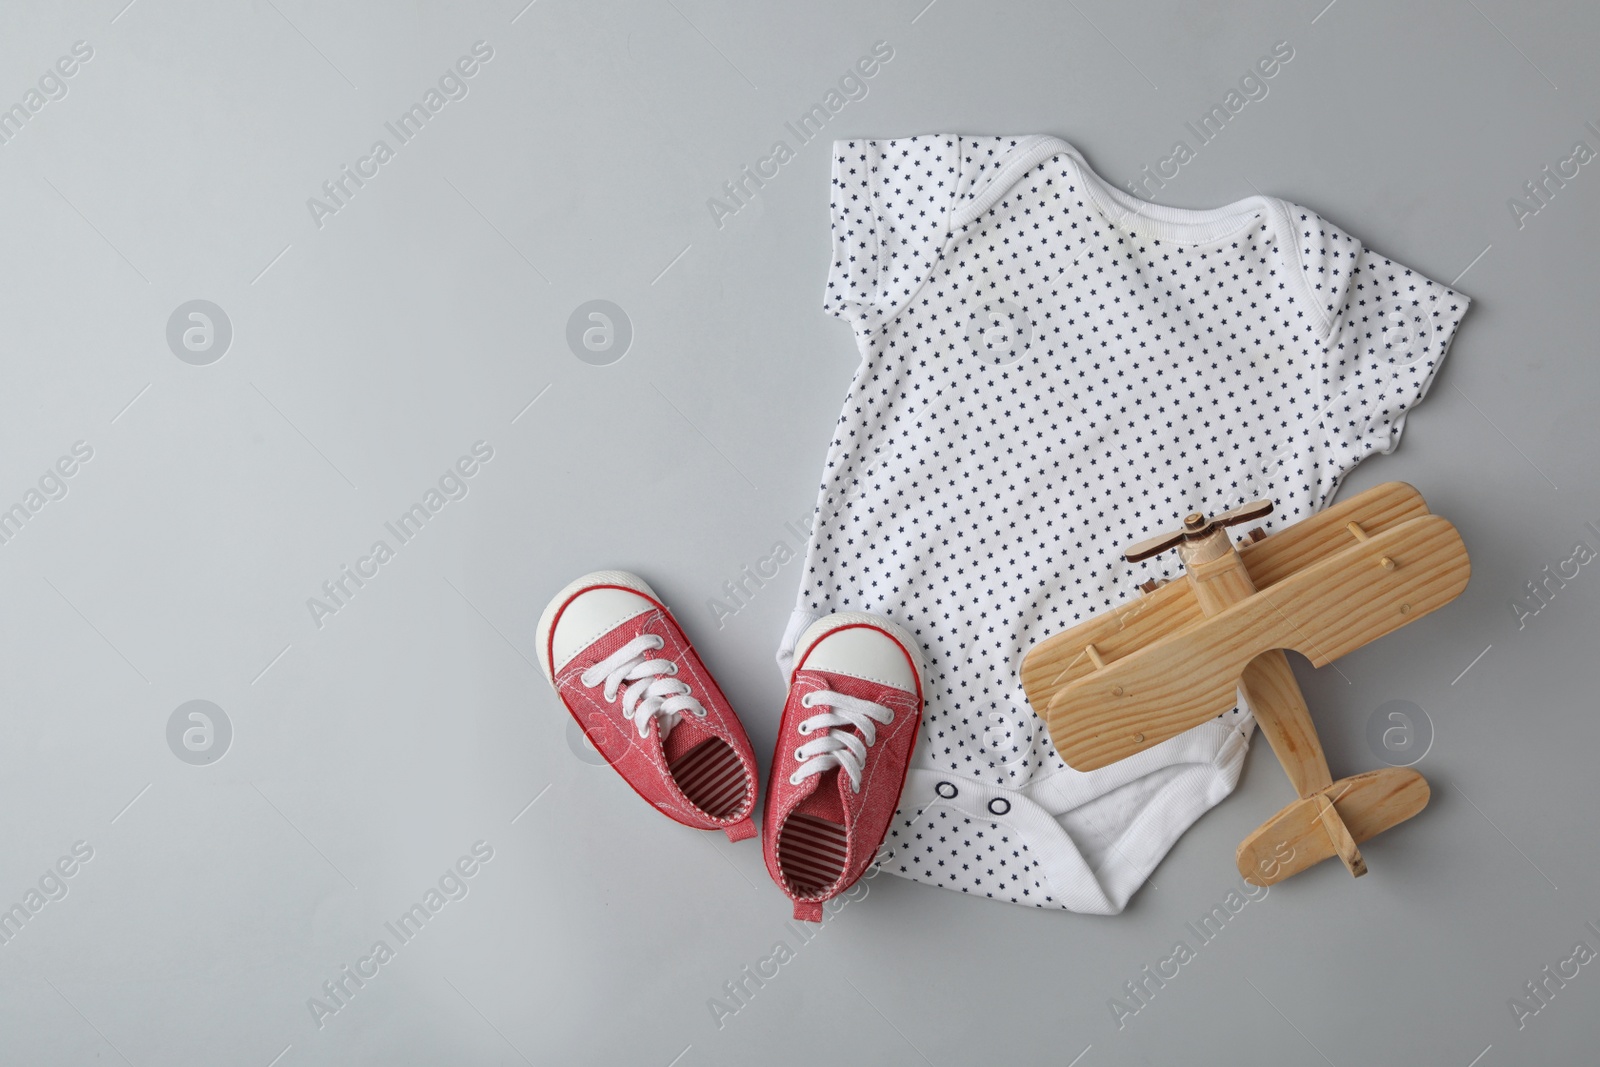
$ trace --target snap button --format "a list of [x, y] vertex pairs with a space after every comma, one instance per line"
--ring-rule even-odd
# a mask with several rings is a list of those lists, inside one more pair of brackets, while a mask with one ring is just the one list
[[988, 803], [987, 807], [990, 813], [1003, 816], [1009, 812], [1011, 808], [1010, 802], [1006, 799], [997, 797], [993, 799]]
[[944, 799], [954, 799], [958, 794], [958, 790], [952, 783], [945, 781], [940, 781], [935, 787], [935, 791], [938, 796]]

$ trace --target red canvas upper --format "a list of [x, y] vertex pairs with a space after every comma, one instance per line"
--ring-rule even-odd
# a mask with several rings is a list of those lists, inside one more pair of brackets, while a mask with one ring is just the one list
[[[746, 733], [726, 698], [665, 606], [651, 599], [654, 609], [620, 623], [579, 652], [553, 678], [558, 695], [598, 751], [644, 799], [673, 820], [698, 829], [725, 831], [732, 841], [754, 836], [756, 828], [752, 818], [757, 782], [757, 765]], [[584, 686], [580, 675], [643, 633], [661, 637], [664, 646], [649, 657], [670, 660], [678, 666], [676, 677], [689, 686], [690, 694], [707, 711], [703, 717], [685, 712], [663, 742], [659, 734], [660, 720], [652, 717], [642, 738], [634, 721], [624, 718], [621, 694], [607, 702], [602, 685]], [[672, 766], [710, 738], [720, 739], [734, 751], [739, 767], [714, 767], [697, 773], [721, 778], [725, 795], [740, 794], [730, 813], [718, 819], [695, 805], [675, 778]], [[550, 629], [545, 655], [553, 663], [553, 639], [560, 615]]]
[[[795, 903], [795, 917], [820, 922], [823, 903], [849, 889], [871, 864], [895, 812], [918, 735], [922, 702], [920, 679], [915, 693], [855, 677], [807, 669], [802, 659], [792, 675], [769, 780], [763, 823], [764, 855], [771, 877]], [[835, 730], [854, 727], [827, 727], [800, 734], [800, 723], [828, 709], [825, 705], [802, 706], [807, 693], [831, 691], [881, 704], [894, 712], [893, 722], [877, 725], [863, 765], [859, 793], [853, 790], [850, 778], [839, 766], [792, 783], [789, 777], [797, 770], [796, 749]], [[828, 885], [798, 887], [779, 862], [778, 842], [795, 816], [809, 816], [841, 827], [845, 857], [842, 873]]]

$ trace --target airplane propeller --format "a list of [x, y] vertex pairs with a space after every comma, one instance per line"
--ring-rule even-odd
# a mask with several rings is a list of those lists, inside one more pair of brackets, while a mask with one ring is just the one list
[[1129, 563], [1138, 562], [1166, 551], [1185, 541], [1199, 541], [1218, 529], [1260, 519], [1273, 511], [1272, 500], [1261, 499], [1242, 504], [1208, 519], [1201, 512], [1193, 512], [1184, 518], [1183, 527], [1137, 543], [1126, 550], [1124, 556]]

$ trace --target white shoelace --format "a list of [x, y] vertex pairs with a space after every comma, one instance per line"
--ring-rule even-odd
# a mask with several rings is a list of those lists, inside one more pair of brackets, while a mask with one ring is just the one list
[[698, 717], [708, 714], [699, 701], [690, 696], [690, 686], [674, 677], [678, 672], [678, 665], [672, 660], [647, 657], [647, 653], [663, 648], [665, 643], [660, 635], [641, 634], [604, 659], [585, 670], [580, 676], [582, 684], [590, 688], [603, 684], [603, 694], [607, 703], [616, 700], [620, 689], [624, 718], [634, 721], [640, 737], [647, 736], [650, 720], [660, 718], [659, 735], [663, 740], [680, 719], [683, 712], [689, 712]]
[[[803, 696], [801, 702], [804, 708], [825, 704], [829, 709], [802, 721], [797, 729], [800, 734], [807, 735], [820, 728], [834, 728], [826, 735], [796, 748], [794, 758], [801, 765], [789, 778], [790, 783], [797, 785], [807, 777], [822, 773], [836, 766], [842, 769], [851, 782], [852, 792], [860, 793], [861, 774], [869, 745], [874, 743], [877, 724], [890, 724], [894, 718], [893, 710], [878, 703], [827, 690], [818, 690]], [[854, 727], [861, 735], [836, 729], [840, 727]]]

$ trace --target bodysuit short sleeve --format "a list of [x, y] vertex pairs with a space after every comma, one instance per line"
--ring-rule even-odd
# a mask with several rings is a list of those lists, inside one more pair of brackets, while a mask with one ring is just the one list
[[832, 255], [824, 302], [825, 311], [852, 322], [859, 337], [867, 335], [891, 320], [929, 276], [951, 233], [952, 219], [961, 204], [974, 198], [1029, 138], [987, 136], [924, 135], [898, 139], [835, 141], [831, 195]]
[[1372, 250], [1306, 209], [1290, 208], [1298, 230], [1300, 262], [1327, 337], [1319, 370], [1323, 397], [1320, 428], [1330, 476], [1337, 479], [1371, 453], [1389, 453], [1397, 446], [1407, 413], [1424, 397], [1470, 303], [1468, 297]]
[[959, 139], [952, 136], [929, 135], [889, 140], [838, 141], [834, 145], [831, 211], [833, 251], [824, 304], [826, 311], [851, 321], [860, 335], [878, 328], [925, 278], [946, 238], [958, 179]]

